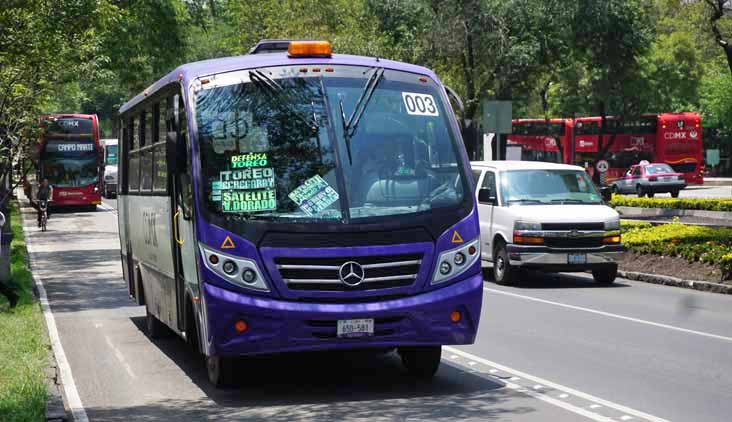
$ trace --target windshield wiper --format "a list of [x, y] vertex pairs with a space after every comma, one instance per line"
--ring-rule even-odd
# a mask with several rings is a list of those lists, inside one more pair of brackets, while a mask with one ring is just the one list
[[592, 203], [590, 202], [577, 199], [552, 199], [551, 202], [554, 203], [558, 203], [556, 202], [563, 204], [567, 203], [570, 204], [577, 204]]
[[510, 199], [505, 202], [510, 203], [522, 203], [539, 204], [543, 204], [543, 202], [539, 200], [531, 199]]
[[347, 121], [346, 118], [342, 99], [339, 99], [340, 112], [343, 124], [344, 133], [344, 137], [346, 145], [349, 162], [352, 165], [352, 158], [350, 140], [354, 135], [358, 124], [365, 111], [366, 108], [375, 91], [378, 84], [382, 78], [385, 71], [384, 68], [374, 68], [374, 71], [367, 81], [361, 94], [356, 103], [353, 111]]

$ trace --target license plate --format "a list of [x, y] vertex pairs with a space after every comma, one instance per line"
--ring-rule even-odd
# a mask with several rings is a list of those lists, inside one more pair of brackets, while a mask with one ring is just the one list
[[571, 253], [567, 255], [567, 260], [568, 264], [585, 264], [587, 260], [586, 254], [582, 253], [577, 253], [573, 254]]
[[374, 319], [356, 319], [352, 320], [337, 320], [337, 337], [359, 337], [372, 336], [374, 331]]
[[662, 181], [667, 182], [669, 182], [673, 179], [670, 177], [664, 177], [663, 176]]

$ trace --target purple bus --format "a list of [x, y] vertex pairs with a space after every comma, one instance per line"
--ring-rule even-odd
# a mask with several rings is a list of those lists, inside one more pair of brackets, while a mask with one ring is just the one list
[[468, 161], [445, 89], [433, 72], [422, 67], [375, 58], [332, 54], [330, 44], [322, 41], [261, 41], [248, 55], [183, 64], [121, 107], [119, 126], [119, 230], [124, 277], [135, 303], [145, 306], [148, 335], [155, 337], [172, 330], [205, 356], [209, 379], [216, 387], [236, 382], [235, 362], [243, 356], [288, 352], [361, 349], [398, 352], [407, 371], [417, 377], [432, 378], [440, 365], [441, 345], [473, 344], [478, 327], [482, 300], [479, 225]]

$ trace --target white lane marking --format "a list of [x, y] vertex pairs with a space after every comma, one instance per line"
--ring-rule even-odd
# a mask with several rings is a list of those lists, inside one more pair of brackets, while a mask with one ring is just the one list
[[565, 393], [561, 394], [557, 397], [564, 399], [569, 397], [569, 395]]
[[[489, 360], [449, 346], [442, 347], [447, 351], [500, 370], [507, 373], [515, 375], [550, 388], [564, 392], [594, 403], [617, 410], [625, 414], [630, 415], [653, 422], [669, 422], [668, 420], [612, 402], [539, 377], [528, 374]], [[599, 415], [577, 407], [566, 402], [552, 398], [545, 394], [534, 391], [529, 391], [525, 394], [540, 396], [536, 398], [546, 401], [569, 410], [566, 406], [574, 408], [573, 412], [592, 418], [594, 420], [611, 421], [612, 419]], [[586, 412], [602, 419], [596, 419], [579, 412]]]
[[622, 415], [620, 419], [624, 421], [628, 420], [633, 419], [631, 416], [625, 415], [623, 417]]
[[534, 390], [539, 390], [543, 388], [543, 386], [539, 384], [535, 385], [533, 387]]
[[602, 406], [597, 404], [594, 404], [590, 405], [591, 410], [592, 409], [596, 409], [602, 407]]
[[467, 363], [469, 364], [468, 365], [472, 366], [476, 365], [476, 362], [471, 361]]
[[131, 367], [127, 361], [125, 360], [124, 356], [120, 350], [115, 347], [108, 336], [104, 334], [105, 341], [109, 347], [113, 350], [115, 356], [120, 362], [128, 374], [131, 378], [136, 379], [137, 377], [135, 373], [133, 372]]
[[489, 373], [493, 374], [498, 372], [499, 371], [495, 369], [491, 369], [490, 368]]
[[634, 322], [677, 331], [716, 339], [726, 341], [732, 342], [732, 337], [728, 337], [720, 335], [699, 331], [679, 327], [670, 325], [621, 315], [578, 306], [561, 303], [513, 293], [495, 289], [488, 288], [484, 288], [484, 291], [510, 296], [537, 302], [566, 308], [595, 314], [623, 320]]
[[[585, 417], [596, 422], [616, 422], [611, 418], [604, 416], [583, 408], [579, 407], [567, 402], [551, 397], [544, 393], [530, 390], [509, 381], [504, 381], [503, 382], [507, 388], [512, 390], [543, 401], [555, 406]], [[450, 363], [450, 365], [459, 365], [455, 363]], [[446, 350], [449, 347], [445, 346]]]
[[[33, 275], [32, 277], [35, 283], [39, 293], [41, 305], [53, 351], [57, 362], [65, 395], [70, 409], [75, 422], [88, 422], [89, 420], [75, 384], [71, 368], [63, 348], [45, 288], [42, 281], [41, 277]], [[28, 253], [35, 252], [29, 231], [25, 230], [25, 219], [22, 217]]]
[[521, 378], [517, 377], [513, 376], [515, 377], [510, 378], [510, 380], [515, 381], [519, 381], [520, 379]]

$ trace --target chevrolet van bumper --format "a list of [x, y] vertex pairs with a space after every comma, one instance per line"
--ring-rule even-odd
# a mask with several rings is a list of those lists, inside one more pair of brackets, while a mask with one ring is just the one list
[[596, 248], [576, 248], [572, 249], [562, 248], [553, 248], [545, 246], [512, 245], [507, 246], [509, 261], [512, 266], [534, 269], [550, 272], [565, 272], [584, 271], [616, 264], [622, 257], [627, 248], [622, 245], [608, 245]]

